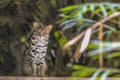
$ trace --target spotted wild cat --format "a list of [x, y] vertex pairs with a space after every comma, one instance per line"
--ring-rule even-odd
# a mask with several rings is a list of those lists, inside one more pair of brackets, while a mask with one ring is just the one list
[[47, 66], [47, 64], [45, 58], [47, 51], [49, 36], [49, 34], [53, 26], [51, 25], [45, 26], [47, 27], [41, 26], [40, 26], [38, 22], [34, 22], [33, 24], [34, 30], [33, 34], [32, 34], [28, 43], [29, 46], [25, 54], [24, 53], [23, 67], [23, 71], [26, 75], [33, 76], [46, 76]]

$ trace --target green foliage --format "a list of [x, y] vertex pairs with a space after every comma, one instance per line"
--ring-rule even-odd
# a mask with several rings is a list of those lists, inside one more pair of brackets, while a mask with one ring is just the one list
[[67, 42], [67, 40], [63, 34], [64, 33], [56, 31], [55, 33], [54, 31], [54, 34], [57, 40], [58, 40], [61, 47]]
[[[103, 62], [107, 63], [109, 63], [108, 64], [104, 64], [104, 67], [112, 66], [113, 68], [111, 69], [107, 68], [103, 68], [103, 69], [96, 67], [97, 68], [90, 67], [87, 63], [88, 67], [79, 65], [74, 65], [73, 68], [75, 70], [72, 75], [74, 77], [88, 77], [92, 76], [92, 79], [98, 79], [105, 80], [107, 76], [112, 75], [110, 74], [118, 73], [118, 76], [120, 72], [115, 69], [115, 65], [113, 65], [109, 64], [110, 61], [111, 63], [113, 59], [118, 58], [119, 58], [120, 54], [119, 54], [120, 52], [118, 48], [119, 48], [120, 43], [113, 40], [115, 40], [119, 41], [120, 38], [111, 35], [114, 34], [116, 34], [115, 33], [119, 35], [119, 30], [118, 26], [120, 25], [115, 26], [115, 23], [112, 22], [112, 20], [117, 22], [118, 23], [120, 22], [111, 18], [111, 22], [109, 22], [102, 24], [104, 28], [103, 33], [103, 40], [102, 42], [98, 40], [98, 34], [99, 30], [98, 29], [94, 29], [91, 27], [95, 25], [92, 25], [96, 23], [101, 19], [107, 17], [111, 14], [117, 12], [119, 9], [120, 11], [120, 4], [118, 3], [102, 2], [104, 3], [87, 3], [78, 5], [68, 6], [59, 10], [61, 12], [60, 16], [62, 17], [61, 20], [60, 19], [58, 23], [60, 23], [60, 29], [61, 27], [66, 34], [67, 31], [68, 35], [72, 33], [69, 30], [73, 29], [77, 31], [72, 34], [73, 36], [69, 39], [67, 40], [71, 40], [65, 45], [68, 46], [73, 46], [74, 43], [76, 47], [75, 51], [73, 48], [73, 54], [86, 55], [86, 58], [91, 58], [92, 61], [92, 59], [97, 63], [98, 63], [98, 56], [101, 52], [103, 54], [103, 58], [108, 60]], [[80, 39], [85, 40], [84, 39], [87, 34], [87, 32], [88, 28], [93, 30], [91, 35], [92, 35], [90, 42], [90, 44], [88, 45], [86, 50], [84, 52], [86, 53], [80, 52], [81, 48], [85, 46], [87, 43], [83, 45], [80, 45], [87, 40], [87, 39], [84, 41], [80, 41], [82, 40]], [[85, 35], [76, 41], [75, 40], [82, 35], [84, 34]], [[83, 61], [83, 59], [81, 60], [82, 57], [78, 58], [82, 61], [77, 62], [79, 63]], [[98, 64], [95, 64], [91, 66], [100, 66]], [[119, 63], [117, 61], [114, 63], [118, 64], [116, 65], [117, 67]], [[85, 34], [83, 31], [83, 30], [85, 30]], [[101, 44], [101, 48], [99, 47]], [[117, 51], [114, 49], [118, 49]], [[118, 18], [115, 19], [119, 19], [119, 16]], [[77, 44], [80, 43], [82, 43], [81, 44]], [[96, 19], [94, 18], [97, 17]], [[113, 36], [115, 37], [114, 39]], [[112, 37], [112, 41], [111, 40]]]
[[51, 0], [51, 3], [54, 8], [57, 8], [56, 0]]
[[[103, 12], [101, 13], [105, 16], [104, 17], [108, 16], [108, 12], [109, 14], [112, 10], [112, 13], [118, 10], [119, 8], [120, 10], [120, 6], [118, 2], [118, 5], [117, 3], [113, 3], [107, 2], [108, 3], [103, 2], [105, 3], [98, 3], [100, 4], [96, 3], [89, 3], [77, 5], [70, 6], [63, 8], [59, 10], [62, 14], [62, 17], [66, 16], [65, 17], [65, 18], [68, 17], [68, 19], [72, 18], [81, 19], [79, 18], [84, 18], [84, 15], [83, 14], [89, 11], [92, 12], [91, 17], [92, 17], [101, 12]], [[78, 16], [82, 15], [81, 16], [81, 17]]]
[[96, 79], [100, 80], [98, 79], [103, 80], [105, 80], [107, 77], [108, 76], [114, 73], [118, 73], [120, 70], [116, 69], [112, 69], [108, 68], [98, 69], [93, 67], [89, 67], [77, 65], [75, 65], [74, 64], [73, 69], [77, 70], [76, 71], [72, 73], [72, 75], [73, 79], [71, 80], [78, 80], [76, 79], [78, 78], [75, 79], [74, 78], [74, 77], [78, 77], [79, 78], [80, 77], [88, 77], [92, 76], [90, 80], [95, 80], [93, 79], [98, 80]]
[[120, 57], [120, 52], [114, 52], [109, 54], [105, 57], [109, 59], [110, 57], [110, 59], [118, 57]]
[[28, 47], [28, 43], [25, 37], [21, 37], [21, 42], [27, 45]]
[[[102, 46], [102, 52], [107, 52], [114, 49], [118, 48], [120, 45], [120, 43], [116, 42], [117, 43], [113, 42], [102, 42], [101, 44]], [[99, 48], [98, 49], [91, 51], [88, 53], [88, 56], [92, 56], [98, 54], [99, 54], [100, 51]], [[94, 44], [99, 45], [101, 43], [99, 41], [93, 41]]]
[[61, 26], [64, 26], [63, 29], [67, 29], [73, 27], [77, 24], [82, 26], [82, 25], [86, 24], [82, 22], [85, 22], [91, 23], [93, 22], [97, 22], [91, 19], [86, 19], [84, 15], [84, 14], [88, 12], [91, 13], [90, 18], [92, 18], [96, 15], [102, 13], [103, 17], [105, 17], [111, 14], [112, 13], [113, 13], [119, 9], [120, 9], [120, 4], [112, 3], [108, 2], [106, 3], [98, 3], [100, 4], [96, 3], [89, 3], [77, 5], [70, 6], [63, 8], [59, 10], [61, 12], [60, 16], [63, 18], [59, 21], [61, 24]]
[[[72, 76], [75, 77], [84, 77], [91, 76], [94, 72], [95, 70], [96, 72], [96, 68], [93, 68], [84, 66], [74, 65], [73, 68], [74, 69], [77, 71], [73, 72]], [[89, 74], [88, 75], [88, 73], [89, 73]]]

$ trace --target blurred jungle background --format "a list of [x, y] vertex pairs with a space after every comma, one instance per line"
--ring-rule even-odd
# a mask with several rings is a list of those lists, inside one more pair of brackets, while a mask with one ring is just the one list
[[113, 77], [119, 77], [120, 75], [120, 19], [120, 1], [118, 0], [0, 0], [0, 76], [23, 76], [21, 72], [21, 58], [26, 48], [25, 44], [33, 30], [32, 24], [35, 20], [36, 21], [45, 25], [51, 24], [55, 26], [51, 32], [48, 49], [48, 53], [49, 58], [47, 62], [48, 62], [49, 68], [48, 70], [49, 76], [68, 76], [85, 77], [89, 77], [93, 78], [100, 77], [104, 79], [104, 78], [108, 76]]

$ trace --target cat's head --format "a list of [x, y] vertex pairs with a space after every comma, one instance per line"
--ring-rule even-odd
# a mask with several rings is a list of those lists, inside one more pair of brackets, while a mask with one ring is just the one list
[[53, 25], [49, 25], [45, 26], [41, 25], [37, 22], [35, 22], [34, 21], [33, 26], [35, 30], [36, 31], [41, 35], [49, 35], [49, 34], [53, 27]]

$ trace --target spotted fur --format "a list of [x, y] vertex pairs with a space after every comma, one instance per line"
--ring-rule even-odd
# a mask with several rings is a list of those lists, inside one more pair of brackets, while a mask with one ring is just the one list
[[46, 76], [47, 74], [46, 75], [47, 68], [47, 64], [45, 58], [47, 51], [49, 36], [49, 34], [52, 28], [52, 25], [49, 25], [45, 27], [41, 26], [40, 26], [38, 22], [34, 22], [33, 25], [33, 26], [35, 30], [32, 35], [29, 42], [28, 41], [29, 46], [25, 54], [24, 55], [23, 70], [23, 71], [26, 75], [33, 76]]

